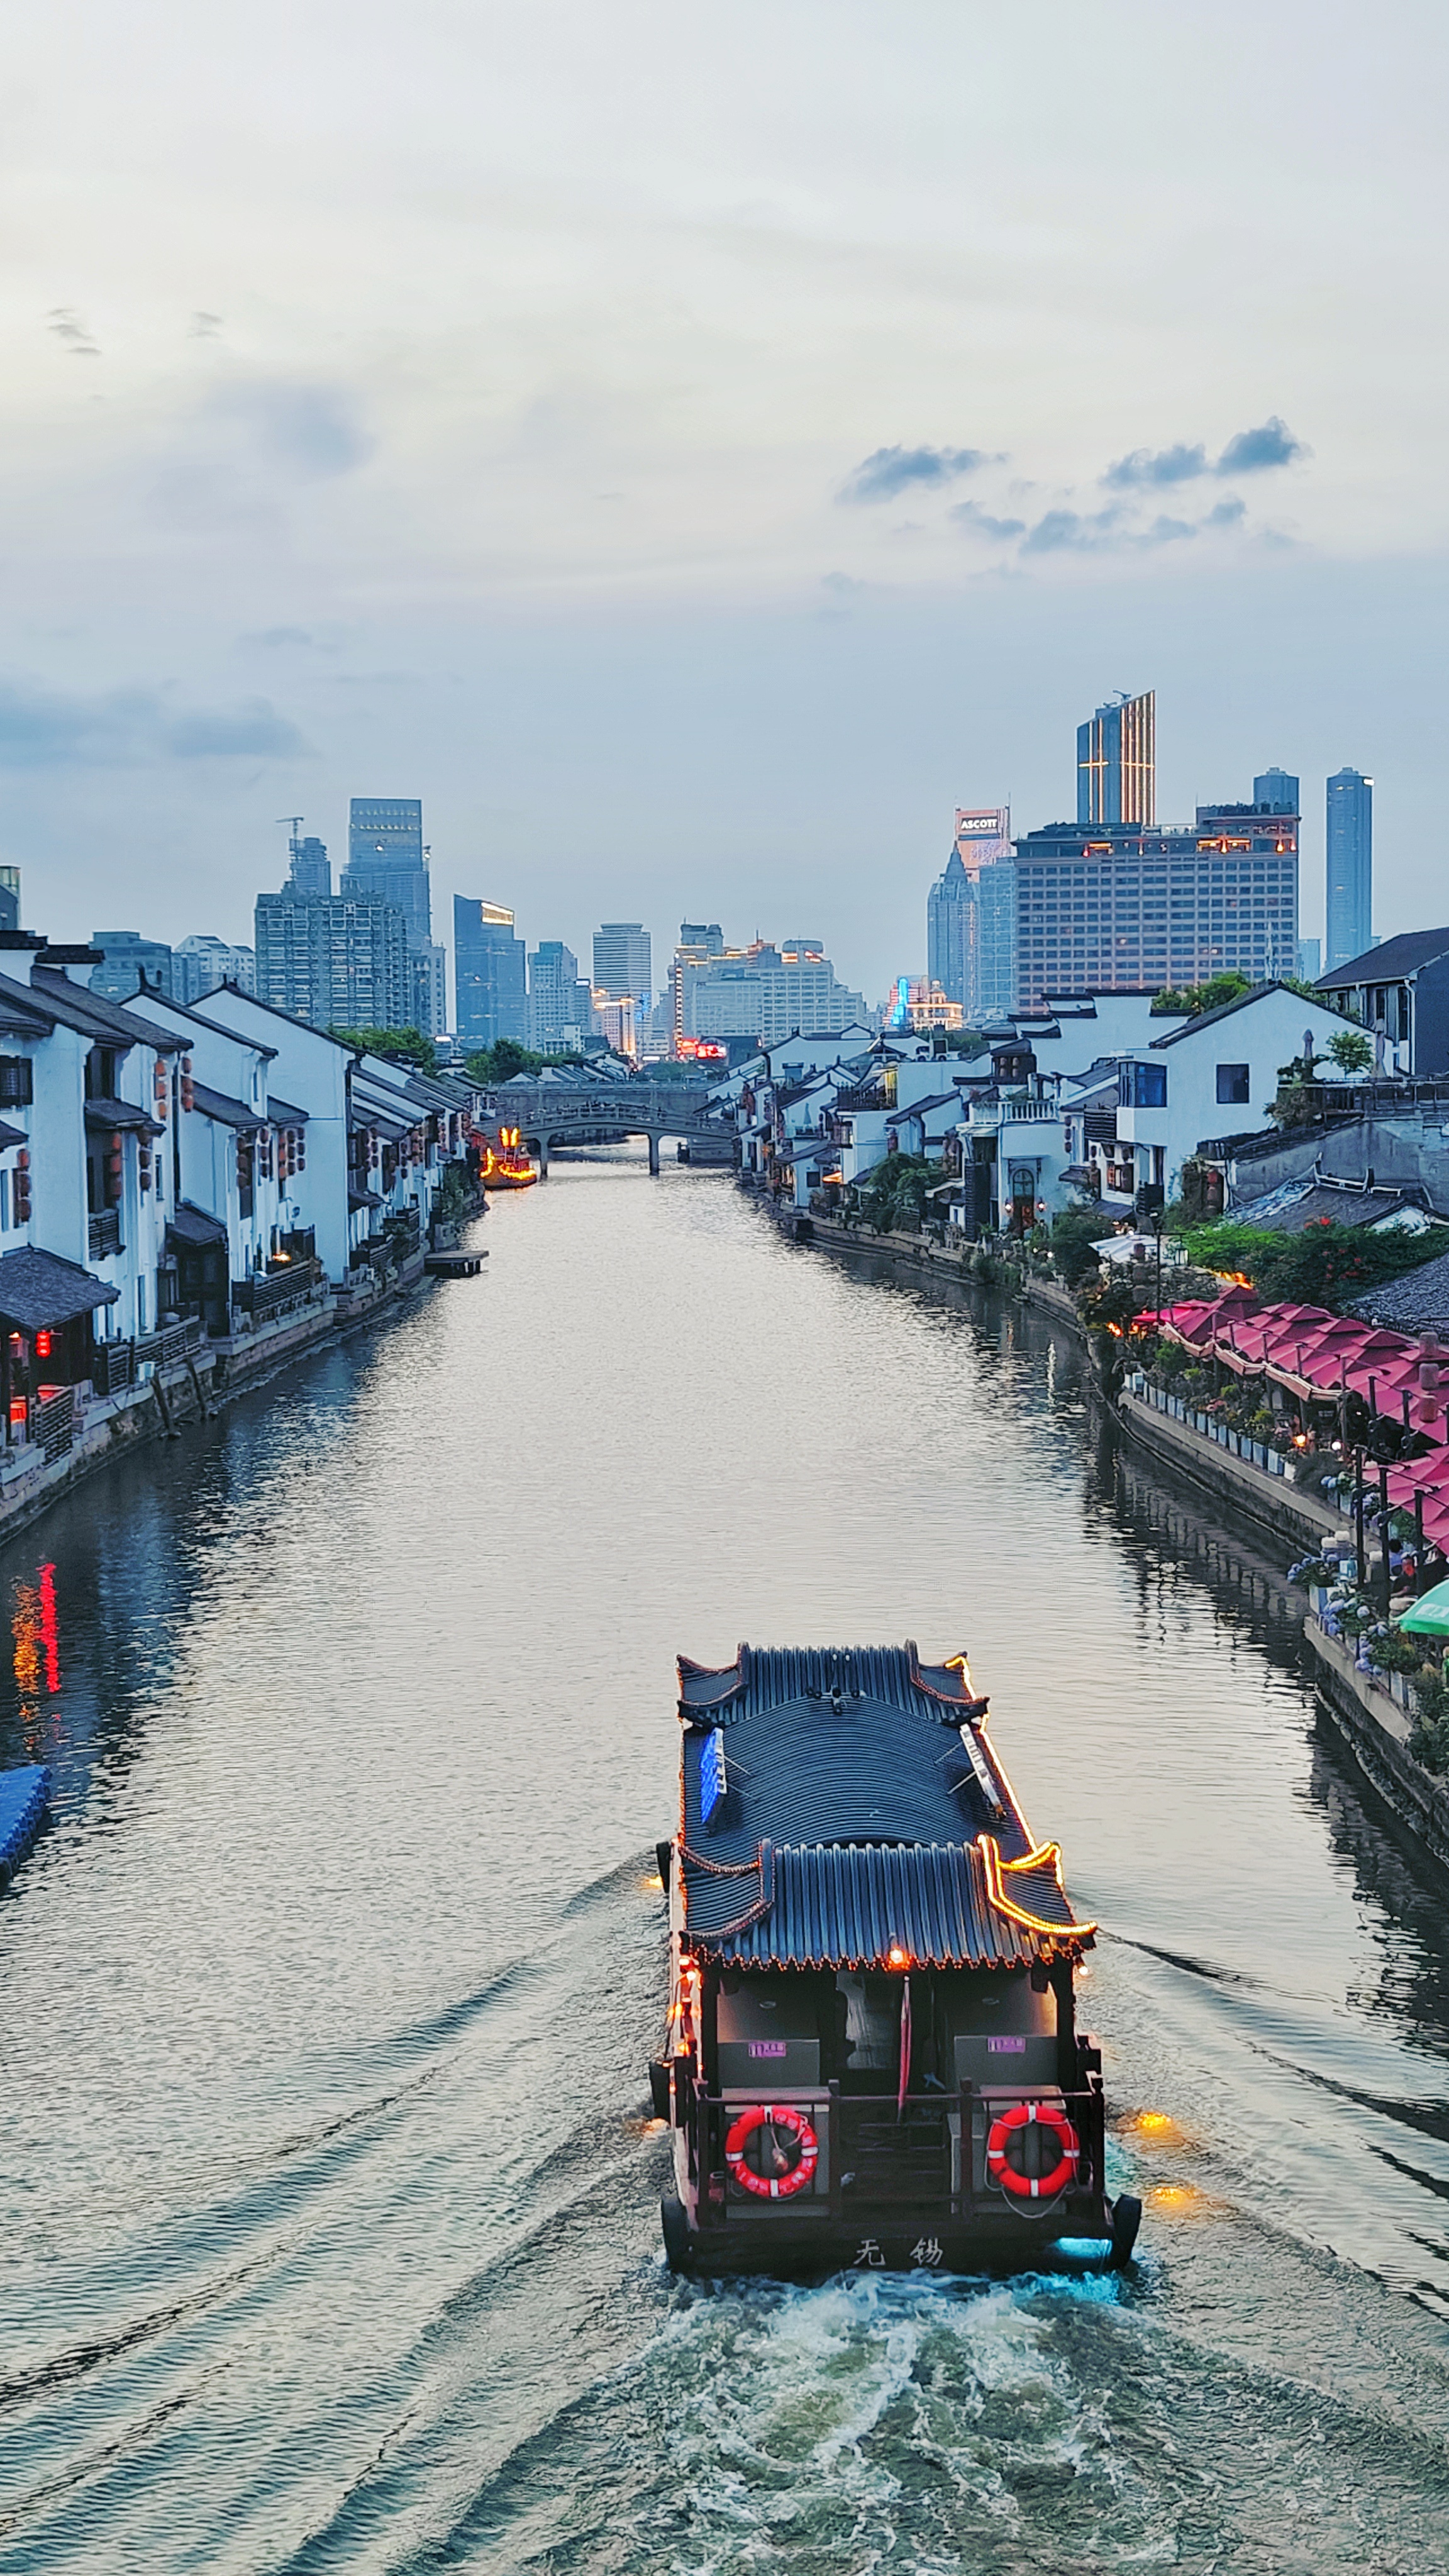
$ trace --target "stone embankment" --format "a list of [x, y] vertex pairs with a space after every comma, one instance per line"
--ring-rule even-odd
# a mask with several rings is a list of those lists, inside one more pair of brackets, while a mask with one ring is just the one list
[[127, 1349], [124, 1381], [65, 1389], [63, 1401], [36, 1409], [35, 1437], [0, 1449], [0, 1543], [32, 1523], [66, 1494], [115, 1459], [148, 1441], [177, 1436], [185, 1426], [213, 1416], [223, 1403], [257, 1388], [318, 1346], [399, 1311], [423, 1280], [425, 1255], [419, 1248], [382, 1270], [359, 1269], [338, 1289], [323, 1281], [282, 1311], [257, 1320], [237, 1312], [232, 1336], [209, 1339], [198, 1322], [179, 1323]]
[[[1244, 1454], [1141, 1379], [1114, 1390], [1103, 1384], [1103, 1400], [1113, 1412], [1123, 1446], [1167, 1483], [1188, 1489], [1231, 1527], [1246, 1521], [1273, 1538], [1284, 1555], [1319, 1554], [1326, 1539], [1344, 1540], [1349, 1522], [1311, 1483], [1297, 1484], [1290, 1463]], [[1449, 1786], [1428, 1773], [1408, 1749], [1414, 1723], [1403, 1677], [1364, 1668], [1342, 1642], [1327, 1634], [1306, 1594], [1294, 1594], [1301, 1607], [1304, 1648], [1319, 1704], [1364, 1779], [1426, 1857], [1449, 1872]], [[982, 1277], [967, 1253], [920, 1236], [868, 1234], [815, 1217], [801, 1222], [788, 1213], [777, 1221], [797, 1239], [900, 1278], [954, 1287], [995, 1284], [1089, 1342], [1074, 1300], [1062, 1286], [1009, 1261], [992, 1263], [998, 1278]]]

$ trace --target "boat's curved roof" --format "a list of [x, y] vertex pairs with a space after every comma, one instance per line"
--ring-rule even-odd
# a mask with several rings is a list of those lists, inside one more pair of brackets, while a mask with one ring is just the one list
[[[749, 1966], [1015, 1966], [1088, 1945], [1093, 1927], [1076, 1919], [1063, 1889], [1056, 1846], [1036, 1847], [984, 1728], [985, 1702], [974, 1699], [965, 1657], [925, 1667], [910, 1642], [901, 1647], [740, 1650], [733, 1666], [712, 1670], [680, 1658], [680, 1714], [683, 1725], [679, 1858], [686, 1931], [692, 1945]], [[722, 1755], [725, 1796], [710, 1798], [700, 1772]]]

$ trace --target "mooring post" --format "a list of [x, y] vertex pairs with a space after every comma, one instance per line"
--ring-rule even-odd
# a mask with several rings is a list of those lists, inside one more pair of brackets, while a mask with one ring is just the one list
[[546, 1181], [548, 1177], [548, 1150], [549, 1140], [547, 1136], [540, 1136], [538, 1143], [539, 1176], [541, 1181]]
[[657, 1132], [651, 1129], [648, 1134], [649, 1171], [651, 1176], [658, 1177], [660, 1173], [660, 1138]]

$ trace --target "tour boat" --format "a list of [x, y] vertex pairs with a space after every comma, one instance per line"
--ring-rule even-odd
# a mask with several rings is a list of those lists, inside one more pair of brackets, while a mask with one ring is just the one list
[[500, 1127], [498, 1145], [485, 1144], [479, 1175], [487, 1191], [528, 1188], [536, 1182], [538, 1174], [526, 1151], [521, 1145], [519, 1128]]
[[964, 2270], [1033, 2267], [1059, 2240], [1091, 2240], [1112, 2268], [1129, 2262], [1142, 2212], [1136, 2198], [1107, 2196], [1100, 2048], [1075, 2022], [1075, 1984], [1095, 1930], [1068, 1903], [1057, 1844], [1034, 1842], [998, 1757], [963, 1654], [929, 1667], [910, 1644], [887, 1648], [739, 1650], [733, 1665], [716, 1670], [678, 1659], [682, 1751], [679, 1831], [657, 1850], [671, 1918], [671, 1993], [665, 2052], [650, 2068], [655, 2115], [671, 2125], [675, 2188], [661, 2205], [665, 2251], [672, 2269], [716, 2274], [839, 2268]]

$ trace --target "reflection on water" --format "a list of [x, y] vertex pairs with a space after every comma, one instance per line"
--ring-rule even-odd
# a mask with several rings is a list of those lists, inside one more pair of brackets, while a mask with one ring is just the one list
[[[5, 2334], [0, 2347], [0, 2568], [110, 2571], [387, 2569], [988, 2572], [1120, 2565], [1378, 2571], [1449, 2566], [1442, 2315], [1449, 2300], [1449, 2004], [1443, 1912], [1316, 1728], [1277, 1567], [1205, 1526], [1103, 1446], [1074, 1347], [1020, 1310], [932, 1301], [781, 1242], [721, 1175], [646, 1174], [628, 1154], [570, 1166], [488, 1217], [489, 1276], [431, 1289], [399, 1327], [319, 1356], [244, 1405], [92, 1483], [0, 1558], [13, 1650], [0, 1694], [0, 1756], [56, 1765], [57, 1821], [0, 1909]], [[1136, 2280], [841, 2281], [817, 2290], [671, 2283], [656, 2255], [663, 2158], [641, 2080], [660, 2009], [660, 1897], [647, 1856], [675, 1810], [674, 1650], [724, 1662], [737, 1642], [907, 1637], [940, 1654], [966, 1646], [1030, 1820], [1063, 1839], [1073, 1890], [1106, 1928], [1086, 1994], [1107, 2046], [1115, 2169], [1149, 2204]]]

